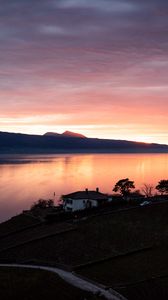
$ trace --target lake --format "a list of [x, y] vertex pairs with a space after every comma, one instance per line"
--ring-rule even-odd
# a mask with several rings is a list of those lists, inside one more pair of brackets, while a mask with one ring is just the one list
[[30, 208], [31, 204], [40, 198], [49, 199], [53, 198], [55, 192], [55, 202], [59, 201], [60, 195], [87, 188], [92, 189], [98, 188], [103, 192], [111, 193], [115, 184], [119, 179], [128, 178], [134, 181], [137, 189], [139, 189], [146, 183], [155, 186], [160, 179], [168, 179], [168, 154], [56, 154], [52, 155], [28, 155], [24, 156], [18, 155], [0, 155], [0, 223], [10, 217]]

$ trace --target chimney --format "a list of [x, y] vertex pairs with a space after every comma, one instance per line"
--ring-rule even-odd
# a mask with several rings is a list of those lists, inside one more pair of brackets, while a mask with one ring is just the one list
[[96, 190], [97, 194], [99, 192], [99, 188], [97, 186]]

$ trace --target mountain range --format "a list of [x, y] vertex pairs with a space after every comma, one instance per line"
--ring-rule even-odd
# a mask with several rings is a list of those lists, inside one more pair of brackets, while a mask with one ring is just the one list
[[16, 133], [0, 132], [0, 153], [52, 153], [168, 153], [168, 145], [158, 144], [151, 144], [131, 141], [123, 140], [104, 139], [94, 138], [88, 138], [83, 135], [69, 131], [65, 131], [63, 134], [48, 132], [43, 135], [35, 135]]

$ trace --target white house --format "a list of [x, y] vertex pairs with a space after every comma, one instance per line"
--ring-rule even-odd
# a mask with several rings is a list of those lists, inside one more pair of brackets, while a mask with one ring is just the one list
[[75, 211], [82, 210], [93, 207], [97, 207], [103, 203], [109, 202], [113, 199], [106, 194], [100, 193], [98, 188], [97, 187], [95, 191], [90, 191], [87, 189], [83, 191], [79, 191], [65, 195], [64, 194], [62, 198], [63, 200], [63, 206], [65, 211], [70, 211], [74, 212]]

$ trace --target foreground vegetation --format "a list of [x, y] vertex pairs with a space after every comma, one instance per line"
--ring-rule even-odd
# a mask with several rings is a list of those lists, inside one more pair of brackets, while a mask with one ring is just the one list
[[[135, 187], [134, 181], [129, 180], [129, 178], [125, 178], [118, 181], [115, 185], [113, 189], [114, 192], [118, 192], [124, 197], [125, 197], [131, 194], [131, 190], [136, 188]], [[166, 194], [168, 194], [168, 180], [163, 179], [159, 181], [155, 188], [161, 195]], [[153, 195], [153, 193], [154, 187], [148, 184], [144, 184], [142, 188], [142, 193], [147, 197], [152, 197]], [[141, 195], [141, 191], [137, 190], [136, 191], [137, 196], [138, 194]]]

